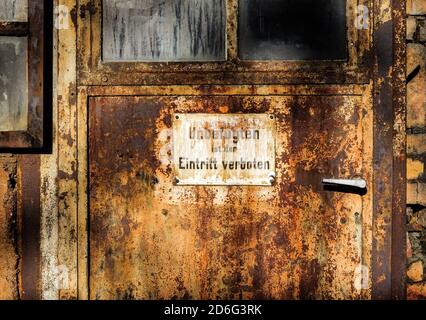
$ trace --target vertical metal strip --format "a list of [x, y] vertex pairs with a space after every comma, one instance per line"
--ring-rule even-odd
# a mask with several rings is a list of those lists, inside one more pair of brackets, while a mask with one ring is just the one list
[[374, 120], [373, 179], [374, 183], [373, 190], [373, 240], [372, 263], [372, 299], [390, 299], [391, 295], [391, 248], [392, 234], [393, 164], [392, 146], [393, 140], [393, 102], [392, 77], [393, 55], [393, 35], [392, 4], [391, 0], [374, 1], [374, 15], [373, 48], [374, 62], [373, 66], [374, 86], [373, 90]]
[[394, 23], [393, 56], [394, 63], [393, 76], [393, 126], [393, 181], [392, 248], [392, 299], [405, 299], [406, 295], [405, 283], [406, 283], [406, 202], [406, 96], [406, 1], [403, 0], [393, 1], [393, 19]]
[[374, 55], [374, 99], [375, 115], [374, 138], [374, 194], [373, 207], [374, 211], [373, 234], [373, 286], [372, 299], [401, 299], [405, 297], [405, 199], [406, 195], [405, 170], [405, 110], [406, 106], [405, 87], [405, 1], [387, 0], [375, 3], [375, 22], [373, 51]]
[[63, 24], [57, 24], [57, 35], [58, 39], [57, 62], [57, 111], [58, 115], [57, 126], [58, 177], [57, 181], [58, 199], [58, 258], [57, 258], [60, 277], [59, 299], [77, 299], [77, 261], [78, 257], [77, 244], [77, 182], [78, 178], [77, 167], [77, 115], [76, 42], [76, 21], [78, 12], [76, 0], [58, 0], [58, 5], [65, 14]]
[[88, 137], [88, 120], [87, 116], [88, 100], [86, 87], [79, 87], [78, 96], [78, 134], [77, 138], [78, 144], [78, 233], [78, 289], [78, 298], [86, 301], [89, 297], [89, 263], [88, 240], [89, 227], [88, 222], [88, 167], [88, 145], [87, 141]]
[[[52, 150], [50, 154], [42, 155], [40, 171], [41, 175], [41, 228], [40, 232], [41, 270], [41, 294], [43, 300], [56, 300], [59, 298], [58, 291], [58, 245], [58, 201], [57, 197], [58, 193], [57, 182], [58, 168], [57, 157], [58, 159], [57, 136], [57, 99], [53, 99], [52, 104], [52, 139]], [[53, 89], [53, 96], [56, 96], [57, 90], [57, 32], [53, 31], [53, 79], [56, 80], [52, 83]], [[53, 2], [56, 6], [57, 0]]]
[[22, 272], [21, 276], [22, 282], [22, 293], [21, 298], [25, 300], [36, 300], [41, 298], [40, 291], [40, 155], [25, 155], [20, 157], [20, 172], [21, 194], [22, 239], [22, 266], [21, 264]]

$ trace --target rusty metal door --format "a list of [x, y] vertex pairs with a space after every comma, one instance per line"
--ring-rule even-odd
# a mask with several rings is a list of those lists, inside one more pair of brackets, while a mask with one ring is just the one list
[[[370, 188], [372, 111], [371, 104], [362, 94], [323, 95], [312, 92], [290, 95], [240, 95], [222, 90], [223, 94], [205, 95], [169, 95], [89, 97], [89, 227], [89, 290], [91, 299], [166, 299], [170, 298], [213, 299], [269, 298], [276, 299], [317, 298], [360, 298], [369, 290], [368, 246], [371, 223], [371, 196], [367, 193], [323, 187], [322, 178], [335, 177], [350, 179], [360, 177], [366, 179]], [[180, 186], [175, 183], [171, 156], [173, 115], [177, 113], [248, 113], [273, 114], [276, 118], [276, 179], [272, 186]]]
[[[78, 167], [78, 198], [78, 297], [93, 299], [248, 299], [252, 298], [291, 299], [361, 299], [403, 297], [404, 251], [403, 209], [404, 181], [404, 147], [403, 48], [395, 39], [404, 37], [402, 20], [403, 4], [378, 3], [368, 0], [305, 1], [191, 0], [158, 3], [150, 0], [115, 1], [105, 0], [80, 0], [77, 12], [77, 117], [76, 126], [78, 146], [75, 159]], [[268, 136], [266, 151], [271, 175], [267, 177], [227, 175], [214, 178], [189, 174], [181, 181], [176, 169], [176, 147], [191, 152], [180, 135], [178, 122], [205, 118], [205, 129], [213, 127], [209, 119], [234, 119], [272, 118], [275, 134]], [[312, 50], [298, 43], [305, 35], [298, 18], [308, 7], [313, 6], [311, 20], [325, 23], [319, 31], [315, 23], [310, 23]], [[280, 17], [290, 9], [297, 13], [286, 22]], [[151, 34], [141, 32], [143, 24]], [[266, 14], [273, 23], [266, 23]]]

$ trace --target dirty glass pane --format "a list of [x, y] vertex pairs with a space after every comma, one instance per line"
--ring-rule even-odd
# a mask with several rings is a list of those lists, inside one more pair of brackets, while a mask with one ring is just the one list
[[0, 21], [18, 21], [23, 22], [27, 21], [27, 0], [0, 0]]
[[103, 0], [103, 60], [108, 61], [212, 61], [225, 59], [225, 25], [226, 21], [225, 6], [225, 0]]
[[239, 54], [241, 59], [252, 60], [346, 60], [347, 56], [346, 31], [346, 0], [239, 0]]
[[28, 100], [27, 59], [27, 37], [0, 37], [0, 131], [27, 131]]

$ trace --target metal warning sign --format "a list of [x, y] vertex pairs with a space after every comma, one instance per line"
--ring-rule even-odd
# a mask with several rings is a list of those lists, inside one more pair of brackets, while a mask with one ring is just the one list
[[173, 124], [173, 156], [176, 185], [272, 185], [275, 177], [275, 116], [270, 114], [175, 114]]

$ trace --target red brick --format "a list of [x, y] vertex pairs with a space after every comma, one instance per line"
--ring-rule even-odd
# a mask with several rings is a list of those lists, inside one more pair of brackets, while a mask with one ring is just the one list
[[426, 282], [422, 282], [422, 283], [409, 284], [407, 287], [407, 299], [410, 300], [426, 300]]
[[420, 71], [414, 79], [408, 83], [407, 88], [407, 125], [409, 128], [414, 127], [426, 127], [426, 47], [421, 44], [409, 43], [407, 49], [407, 74], [411, 73], [417, 66], [421, 67]]
[[419, 260], [410, 264], [410, 265], [407, 271], [407, 276], [411, 281], [415, 282], [419, 282], [423, 280], [423, 264], [421, 260]]
[[425, 153], [426, 153], [426, 134], [408, 134], [407, 137], [407, 153], [411, 155], [419, 155]]
[[417, 26], [417, 40], [422, 42], [426, 42], [426, 20], [424, 19], [420, 20], [419, 20], [417, 24], [418, 28]]
[[416, 31], [417, 25], [417, 21], [415, 17], [411, 16], [410, 15], [407, 19], [406, 36], [407, 40], [414, 40], [414, 36]]
[[410, 158], [407, 158], [407, 179], [412, 180], [420, 178], [423, 175], [424, 171], [424, 164], [423, 162], [419, 160], [415, 160]]

